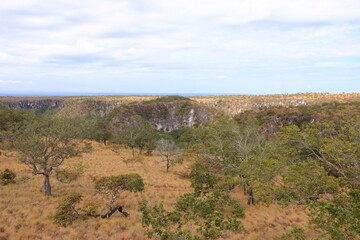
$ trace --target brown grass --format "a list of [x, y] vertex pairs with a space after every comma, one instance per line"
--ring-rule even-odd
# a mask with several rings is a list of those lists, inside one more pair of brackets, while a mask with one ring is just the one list
[[[31, 176], [31, 172], [26, 166], [19, 163], [15, 154], [5, 156], [4, 154], [0, 156], [0, 169], [9, 168], [17, 172], [17, 183], [5, 186], [0, 186], [0, 239], [70, 239], [145, 239], [144, 234], [145, 230], [141, 227], [141, 215], [137, 208], [137, 203], [139, 199], [144, 197], [148, 199], [150, 205], [164, 200], [165, 208], [171, 209], [180, 193], [191, 191], [189, 180], [180, 177], [179, 174], [185, 172], [190, 163], [178, 164], [166, 174], [164, 164], [154, 164], [158, 157], [154, 156], [144, 157], [142, 162], [126, 165], [122, 159], [131, 157], [130, 151], [124, 149], [118, 154], [99, 144], [94, 143], [94, 151], [76, 159], [71, 160], [68, 164], [74, 161], [81, 160], [86, 167], [85, 174], [78, 180], [70, 184], [61, 184], [52, 179], [54, 197], [46, 197], [41, 192], [42, 176]], [[114, 214], [111, 219], [88, 219], [76, 221], [72, 226], [65, 228], [56, 226], [51, 218], [61, 197], [72, 191], [82, 192], [86, 200], [95, 200], [100, 203], [100, 208], [102, 212], [106, 211], [106, 202], [103, 197], [94, 193], [92, 178], [98, 176], [104, 176], [136, 172], [143, 177], [145, 184], [145, 192], [136, 194], [125, 192], [118, 202], [131, 214], [127, 219], [120, 214]], [[270, 207], [260, 206], [246, 206], [246, 198], [240, 190], [234, 189], [233, 196], [238, 199], [245, 208], [246, 217], [243, 221], [245, 229], [237, 234], [228, 234], [224, 239], [274, 239], [287, 231], [291, 230], [291, 223], [300, 226], [307, 226], [307, 216], [303, 207], [295, 206], [284, 208], [274, 205]], [[20, 181], [26, 176], [31, 177], [25, 181]]]

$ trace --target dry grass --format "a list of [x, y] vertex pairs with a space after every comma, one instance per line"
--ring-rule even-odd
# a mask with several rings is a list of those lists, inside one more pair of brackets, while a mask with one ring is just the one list
[[[52, 179], [54, 197], [46, 197], [41, 192], [42, 176], [32, 176], [29, 169], [19, 163], [15, 155], [5, 156], [4, 154], [0, 156], [0, 169], [9, 168], [17, 172], [17, 183], [5, 186], [0, 186], [0, 239], [60, 239], [145, 239], [144, 230], [141, 225], [141, 215], [137, 208], [137, 201], [143, 197], [148, 198], [150, 205], [163, 200], [166, 208], [172, 208], [179, 194], [191, 191], [189, 180], [179, 177], [178, 173], [184, 172], [189, 167], [189, 163], [176, 166], [166, 174], [164, 164], [153, 164], [157, 160], [157, 156], [145, 157], [143, 162], [125, 165], [122, 158], [131, 157], [130, 150], [121, 150], [120, 155], [99, 144], [94, 143], [94, 151], [71, 161], [81, 160], [86, 167], [85, 175], [71, 184], [61, 184]], [[96, 195], [93, 189], [92, 177], [130, 173], [137, 172], [142, 176], [146, 185], [145, 192], [136, 194], [125, 192], [118, 202], [131, 214], [127, 219], [120, 214], [114, 214], [111, 219], [87, 219], [83, 221], [76, 221], [71, 227], [63, 228], [53, 224], [51, 217], [61, 197], [72, 191], [80, 192], [85, 196], [85, 200], [95, 200], [99, 202], [101, 211], [105, 211], [106, 202], [102, 196]], [[240, 200], [242, 204], [246, 209], [246, 216], [243, 222], [245, 227], [244, 231], [235, 235], [231, 234], [227, 235], [225, 239], [272, 239], [291, 229], [290, 225], [295, 224], [299, 226], [305, 226], [307, 222], [307, 217], [303, 208], [298, 206], [283, 208], [276, 206], [267, 207], [263, 206], [246, 206], [246, 198], [239, 189], [235, 189], [233, 193], [234, 197]], [[29, 176], [29, 180], [21, 181], [25, 176]]]

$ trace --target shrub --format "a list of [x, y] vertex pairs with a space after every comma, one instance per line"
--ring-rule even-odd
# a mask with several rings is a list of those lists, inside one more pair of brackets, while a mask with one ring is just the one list
[[82, 195], [78, 193], [70, 193], [69, 195], [65, 196], [59, 204], [57, 208], [57, 210], [54, 216], [54, 222], [59, 225], [63, 227], [66, 227], [70, 225], [76, 220], [78, 216], [74, 214], [75, 204], [79, 203], [82, 199]]
[[3, 185], [6, 185], [11, 183], [15, 183], [15, 180], [16, 174], [12, 171], [6, 168], [5, 170], [0, 172], [0, 180]]

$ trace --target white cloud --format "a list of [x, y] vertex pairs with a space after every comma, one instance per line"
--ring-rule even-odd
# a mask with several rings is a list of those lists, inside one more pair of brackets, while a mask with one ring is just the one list
[[318, 62], [338, 62], [332, 58], [360, 57], [360, 0], [259, 0], [243, 1], [225, 0], [221, 1], [213, 0], [91, 0], [85, 1], [61, 0], [17, 0], [15, 1], [0, 1], [0, 69], [6, 70], [9, 78], [22, 79], [19, 72], [12, 76], [10, 69], [27, 67], [44, 76], [55, 74], [60, 76], [96, 72], [112, 75], [124, 75], [141, 72], [165, 74], [166, 72], [181, 69], [193, 70], [193, 77], [201, 72], [210, 78], [226, 76], [230, 80], [238, 71], [269, 70], [275, 68], [283, 70], [306, 67], [325, 67]]
[[228, 77], [224, 75], [220, 75], [215, 77], [218, 79], [224, 79]]
[[22, 83], [22, 81], [12, 80], [0, 80], [0, 84], [15, 84]]

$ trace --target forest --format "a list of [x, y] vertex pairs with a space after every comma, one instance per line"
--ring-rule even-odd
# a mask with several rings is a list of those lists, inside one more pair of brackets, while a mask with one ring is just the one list
[[[147, 101], [140, 105], [136, 103], [128, 103], [102, 116], [89, 113], [78, 116], [60, 114], [54, 109], [39, 111], [0, 106], [0, 239], [172, 239], [196, 240], [225, 239], [321, 239], [344, 240], [360, 239], [360, 102], [333, 102], [296, 106], [265, 106], [231, 115], [206, 106], [194, 105], [193, 100], [182, 97], [172, 96]], [[176, 127], [169, 128], [165, 119], [171, 118]], [[176, 113], [169, 112], [169, 103], [176, 107]]]

